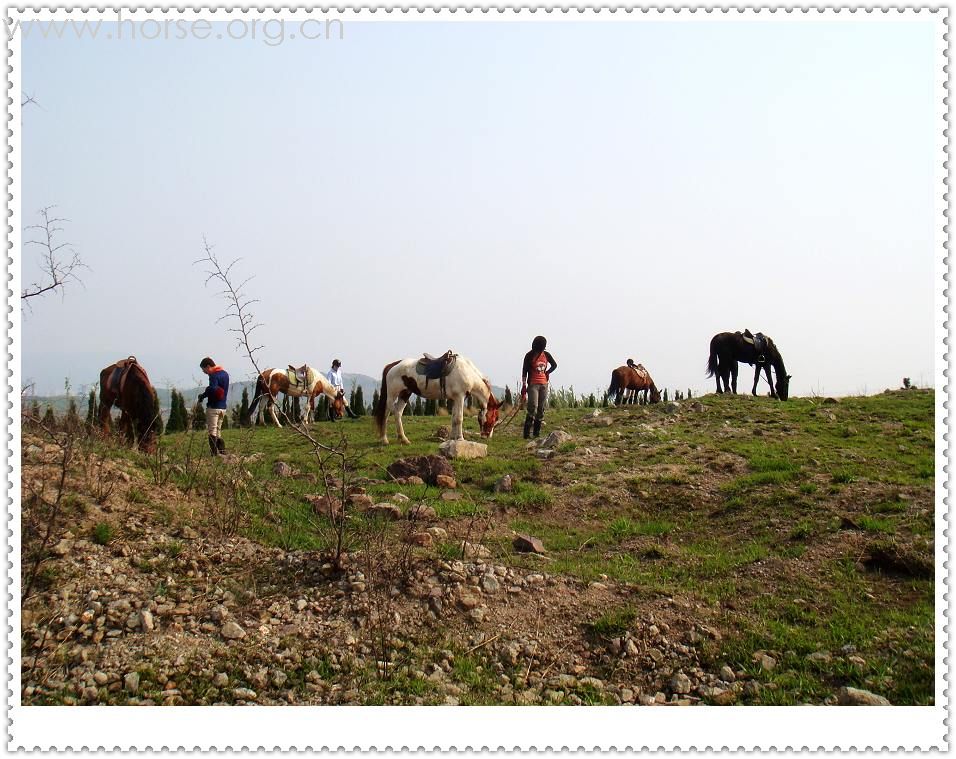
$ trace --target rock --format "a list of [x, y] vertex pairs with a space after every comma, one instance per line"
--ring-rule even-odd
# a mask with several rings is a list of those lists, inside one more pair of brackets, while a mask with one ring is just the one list
[[441, 500], [448, 502], [461, 500], [462, 495], [459, 491], [446, 490], [441, 492]]
[[213, 681], [213, 685], [219, 688], [223, 688], [228, 686], [229, 682], [229, 678], [226, 672], [219, 672], [214, 676]]
[[[624, 642], [624, 650], [625, 654], [629, 657], [636, 657], [640, 654], [639, 649], [633, 639], [629, 638]], [[657, 649], [652, 649], [655, 651]]]
[[720, 668], [719, 675], [722, 680], [726, 682], [731, 683], [735, 682], [736, 678], [735, 674], [732, 668], [726, 665], [725, 665]]
[[442, 455], [448, 458], [455, 459], [469, 459], [482, 458], [487, 456], [488, 447], [486, 444], [463, 440], [449, 440], [440, 445], [439, 449]]
[[513, 541], [513, 546], [517, 552], [524, 552], [542, 554], [546, 552], [542, 541], [538, 538], [524, 534], [518, 534]]
[[847, 662], [861, 669], [866, 668], [866, 661], [862, 657], [855, 655], [851, 655], [847, 657]]
[[68, 555], [73, 548], [74, 544], [74, 541], [69, 539], [62, 539], [56, 543], [52, 550], [55, 555], [62, 557]]
[[400, 504], [409, 502], [410, 498], [406, 495], [401, 493], [395, 493], [390, 496], [390, 500]]
[[150, 632], [154, 630], [155, 625], [152, 613], [148, 610], [145, 609], [140, 612], [140, 627], [145, 632]]
[[372, 506], [374, 502], [371, 496], [364, 494], [353, 494], [349, 496], [349, 502], [357, 508], [366, 508]]
[[755, 657], [756, 662], [760, 664], [761, 668], [765, 671], [771, 671], [777, 666], [777, 660], [773, 657], [767, 654], [761, 654]]
[[237, 699], [248, 701], [253, 701], [257, 699], [257, 693], [252, 689], [240, 687], [233, 689], [233, 696]]
[[368, 507], [364, 512], [367, 517], [374, 518], [383, 518], [391, 521], [395, 521], [402, 518], [402, 513], [400, 507], [394, 503], [382, 502]]
[[690, 693], [692, 685], [690, 678], [684, 672], [679, 672], [670, 679], [670, 686], [673, 693], [682, 695]]
[[432, 535], [427, 532], [410, 533], [405, 539], [407, 543], [422, 547], [429, 547], [433, 545], [434, 539]]
[[806, 656], [807, 661], [818, 664], [822, 664], [829, 663], [832, 659], [830, 652], [821, 651], [817, 651]]
[[669, 401], [664, 405], [664, 409], [666, 413], [670, 414], [674, 414], [680, 410], [680, 404], [673, 401]]
[[417, 486], [424, 485], [425, 481], [420, 477], [415, 475], [404, 478], [404, 484], [409, 485]]
[[434, 436], [436, 440], [443, 441], [447, 440], [450, 436], [451, 432], [450, 427], [446, 425], [440, 425], [436, 431]]
[[552, 449], [572, 440], [572, 435], [563, 430], [556, 430], [552, 432], [541, 442], [540, 447], [544, 449]]
[[468, 593], [462, 593], [457, 601], [463, 610], [471, 610], [476, 608], [480, 604], [480, 600], [475, 596]]
[[892, 704], [886, 698], [865, 690], [849, 687], [841, 687], [837, 693], [837, 700], [840, 705], [859, 706], [889, 706]]
[[225, 638], [231, 640], [241, 639], [245, 637], [246, 633], [239, 624], [232, 620], [228, 620], [221, 626], [221, 635]]
[[438, 517], [436, 510], [431, 506], [424, 504], [417, 504], [417, 505], [410, 507], [407, 513], [407, 518], [411, 520], [430, 521], [436, 520]]
[[596, 408], [593, 411], [586, 415], [590, 418], [595, 419], [601, 416], [602, 415], [602, 411], [600, 409]]
[[579, 679], [579, 686], [588, 687], [600, 692], [605, 690], [605, 685], [602, 680], [592, 677], [584, 677]]
[[140, 674], [137, 672], [129, 672], [124, 677], [124, 686], [127, 691], [132, 694], [138, 694], [140, 682]]
[[514, 478], [512, 475], [508, 474], [499, 479], [495, 484], [493, 488], [494, 492], [499, 493], [501, 492], [506, 493], [510, 493], [514, 491]]
[[339, 517], [342, 513], [341, 502], [337, 499], [329, 499], [327, 495], [311, 494], [306, 494], [304, 497], [305, 501], [311, 505], [314, 513], [321, 516], [332, 517]]
[[294, 472], [293, 468], [285, 462], [280, 461], [276, 461], [273, 466], [273, 474], [278, 477], [283, 478], [288, 478], [293, 476]]
[[[453, 467], [447, 459], [436, 455], [415, 456], [398, 459], [387, 467], [387, 471], [392, 477], [404, 479], [407, 484], [427, 484], [435, 485], [437, 476], [442, 475], [454, 478], [455, 474]], [[419, 482], [412, 481], [416, 476]]]
[[711, 692], [710, 697], [711, 701], [716, 705], [728, 705], [733, 704], [736, 700], [736, 694], [733, 690], [729, 689], [714, 688]]
[[759, 683], [754, 680], [748, 680], [743, 687], [743, 693], [750, 697], [756, 697], [760, 695], [762, 689]]
[[455, 478], [440, 474], [436, 476], [436, 481], [435, 483], [437, 487], [448, 489], [453, 489], [457, 487], [457, 483]]
[[297, 611], [302, 611], [306, 609], [308, 605], [308, 603], [305, 599], [301, 598], [296, 601], [295, 607]]
[[481, 558], [489, 558], [491, 554], [490, 550], [482, 544], [474, 544], [466, 541], [462, 543], [464, 556], [466, 559]]
[[483, 575], [479, 582], [479, 586], [484, 593], [495, 595], [500, 589], [500, 585], [497, 579], [491, 575]]
[[551, 458], [555, 456], [555, 451], [550, 449], [540, 449], [535, 453], [538, 458], [546, 460]]
[[105, 685], [109, 682], [109, 678], [106, 672], [98, 671], [94, 673], [93, 679], [95, 683], [101, 686]]
[[705, 406], [699, 401], [695, 401], [690, 405], [690, 409], [696, 412], [702, 412], [705, 410]]
[[430, 534], [434, 540], [439, 541], [445, 541], [448, 537], [447, 531], [443, 528], [439, 527], [431, 527], [426, 529], [426, 533]]
[[656, 648], [652, 648], [648, 650], [648, 653], [651, 658], [656, 664], [660, 664], [664, 658], [664, 654], [660, 649]]

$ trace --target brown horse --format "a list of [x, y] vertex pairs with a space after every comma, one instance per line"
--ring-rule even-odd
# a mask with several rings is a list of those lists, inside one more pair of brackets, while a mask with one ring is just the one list
[[345, 404], [342, 392], [335, 389], [322, 373], [306, 365], [299, 370], [291, 367], [287, 370], [275, 369], [265, 369], [257, 379], [255, 394], [250, 406], [250, 418], [254, 415], [257, 421], [262, 411], [256, 412], [258, 404], [265, 398], [267, 410], [276, 426], [282, 426], [275, 412], [275, 400], [280, 392], [292, 397], [308, 397], [308, 407], [305, 422], [311, 422], [314, 415], [314, 399], [322, 393], [328, 397], [330, 404], [330, 416], [333, 410], [340, 415], [344, 412]]
[[136, 442], [142, 451], [149, 453], [155, 453], [158, 427], [157, 420], [157, 396], [146, 372], [133, 355], [102, 369], [100, 376], [100, 398], [98, 414], [101, 430], [105, 433], [109, 433], [111, 421], [111, 410], [115, 404], [121, 409], [120, 427], [130, 443]]
[[658, 403], [661, 399], [661, 395], [649, 373], [642, 365], [638, 364], [634, 367], [626, 366], [621, 366], [612, 371], [611, 383], [608, 392], [609, 397], [614, 396], [616, 406], [620, 405], [624, 399], [625, 391], [633, 391], [631, 401], [643, 391], [644, 401], [646, 403], [650, 394], [650, 403]]

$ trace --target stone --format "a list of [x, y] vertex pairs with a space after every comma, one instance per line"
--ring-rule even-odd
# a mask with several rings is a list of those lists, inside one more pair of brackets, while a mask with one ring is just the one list
[[217, 687], [222, 688], [227, 687], [229, 683], [229, 676], [224, 672], [219, 672], [214, 676], [213, 681], [213, 685]]
[[535, 453], [538, 458], [546, 460], [554, 457], [556, 451], [549, 449], [540, 449]]
[[336, 517], [342, 514], [341, 502], [337, 499], [330, 499], [327, 495], [311, 494], [306, 494], [304, 497], [305, 501], [311, 505], [314, 513], [320, 516], [332, 517]]
[[441, 500], [447, 502], [456, 501], [461, 500], [462, 496], [461, 492], [449, 490], [444, 490], [441, 494]]
[[524, 534], [518, 534], [513, 541], [513, 546], [517, 552], [544, 554], [546, 552], [543, 542], [538, 538]]
[[679, 672], [670, 679], [670, 686], [673, 693], [684, 695], [690, 693], [692, 685], [690, 678], [684, 672]]
[[382, 502], [368, 507], [364, 512], [367, 517], [374, 518], [378, 517], [393, 521], [398, 520], [402, 518], [402, 513], [400, 507], [394, 503]]
[[729, 689], [714, 688], [711, 692], [710, 697], [711, 702], [716, 705], [732, 705], [736, 700], [736, 694], [733, 690]]
[[673, 401], [668, 401], [664, 406], [665, 412], [669, 414], [673, 414], [680, 410], [680, 404]]
[[437, 429], [435, 433], [435, 439], [441, 441], [445, 441], [450, 437], [451, 431], [449, 426], [445, 425], [440, 425]]
[[490, 550], [482, 544], [474, 544], [466, 541], [462, 543], [463, 550], [463, 554], [466, 559], [481, 558], [490, 558], [491, 554]]
[[490, 575], [483, 575], [478, 583], [482, 591], [483, 592], [489, 594], [496, 594], [500, 589], [500, 584], [494, 576]]
[[448, 537], [447, 531], [443, 528], [439, 527], [431, 527], [426, 529], [426, 533], [430, 534], [434, 540], [439, 541], [445, 541]]
[[890, 701], [884, 697], [880, 696], [869, 691], [850, 687], [841, 687], [837, 693], [837, 700], [840, 705], [851, 706], [891, 706]]
[[406, 495], [402, 493], [395, 493], [390, 496], [390, 500], [400, 504], [409, 502], [410, 498]]
[[292, 467], [285, 462], [278, 461], [273, 464], [273, 474], [278, 477], [283, 478], [288, 478], [293, 476], [294, 472]]
[[94, 673], [93, 678], [97, 685], [105, 685], [109, 682], [109, 678], [106, 672], [98, 671]]
[[431, 506], [424, 504], [417, 504], [417, 505], [410, 507], [407, 513], [407, 518], [411, 520], [430, 521], [436, 520], [438, 517], [436, 510]]
[[699, 401], [696, 401], [690, 405], [691, 410], [698, 412], [702, 412], [705, 410], [705, 406]]
[[500, 478], [495, 484], [493, 488], [494, 492], [499, 493], [501, 492], [506, 493], [510, 493], [514, 491], [514, 477], [509, 474]]
[[777, 666], [777, 660], [773, 657], [767, 654], [763, 654], [756, 658], [763, 671], [772, 671]]
[[[437, 476], [442, 475], [454, 478], [455, 474], [453, 467], [447, 459], [437, 455], [429, 455], [427, 456], [415, 456], [398, 459], [387, 467], [387, 472], [396, 479], [404, 479], [406, 484], [427, 484], [435, 485]], [[419, 482], [413, 482], [412, 477], [417, 477]]]
[[720, 668], [719, 675], [722, 680], [726, 682], [731, 683], [735, 682], [736, 676], [732, 668], [727, 665], [725, 665]]
[[360, 508], [372, 506], [374, 502], [371, 496], [364, 494], [354, 494], [349, 496], [349, 501], [354, 507]]
[[236, 699], [251, 701], [257, 699], [257, 693], [252, 689], [240, 687], [233, 689], [233, 694]]
[[[639, 650], [634, 640], [628, 637], [624, 644], [624, 650], [627, 656], [632, 657], [637, 657], [639, 654]], [[656, 649], [652, 649], [653, 651], [657, 651], [658, 655], [660, 652]]]
[[465, 610], [471, 610], [477, 607], [480, 602], [477, 597], [468, 593], [462, 593], [458, 600], [458, 604]]
[[124, 677], [124, 686], [127, 691], [132, 694], [138, 694], [140, 682], [140, 674], [137, 672], [129, 672]]
[[429, 547], [433, 545], [434, 539], [432, 535], [427, 532], [410, 533], [405, 539], [406, 542], [412, 545], [423, 547]]
[[832, 659], [831, 653], [824, 651], [817, 651], [806, 656], [807, 661], [818, 664], [822, 664], [829, 663]]
[[425, 484], [425, 480], [418, 476], [410, 476], [405, 478], [404, 479], [404, 484], [416, 486]]
[[62, 557], [68, 555], [73, 548], [74, 544], [74, 541], [69, 539], [62, 539], [56, 543], [52, 550], [55, 555]]
[[862, 669], [866, 667], [866, 661], [861, 657], [857, 655], [851, 655], [847, 657], [848, 663], [852, 664], [856, 667]]
[[556, 430], [552, 432], [541, 442], [540, 447], [544, 449], [552, 449], [572, 440], [572, 435], [563, 430]]
[[488, 448], [486, 444], [463, 440], [449, 440], [439, 446], [440, 453], [447, 458], [454, 459], [469, 459], [482, 458], [487, 456]]
[[436, 475], [436, 486], [442, 488], [449, 489], [453, 489], [457, 487], [457, 481], [452, 477], [442, 474]]
[[221, 634], [225, 639], [234, 640], [245, 638], [246, 633], [239, 624], [232, 620], [228, 620], [221, 626]]
[[143, 609], [140, 613], [140, 626], [143, 631], [149, 632], [154, 631], [155, 625], [152, 613], [148, 610]]

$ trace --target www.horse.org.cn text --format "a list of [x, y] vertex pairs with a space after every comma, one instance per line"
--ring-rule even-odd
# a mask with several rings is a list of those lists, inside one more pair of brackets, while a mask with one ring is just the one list
[[5, 22], [8, 42], [20, 34], [24, 40], [34, 36], [43, 39], [77, 39], [127, 41], [184, 40], [251, 40], [275, 47], [294, 40], [314, 41], [327, 40], [345, 40], [344, 23], [339, 19], [308, 18], [294, 21], [278, 18], [261, 19], [251, 18], [235, 18], [222, 22], [214, 22], [207, 19], [194, 19], [172, 18], [131, 20], [122, 18], [122, 11], [118, 11], [113, 19], [89, 19], [43, 20], [33, 19], [25, 20], [6, 17]]

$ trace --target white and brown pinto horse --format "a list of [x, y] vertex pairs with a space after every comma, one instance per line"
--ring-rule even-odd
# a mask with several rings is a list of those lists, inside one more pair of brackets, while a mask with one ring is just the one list
[[265, 398], [267, 410], [276, 426], [281, 427], [275, 411], [275, 402], [279, 392], [291, 397], [308, 397], [308, 408], [305, 423], [311, 422], [314, 415], [314, 399], [321, 394], [326, 395], [333, 406], [338, 402], [344, 411], [344, 400], [322, 373], [306, 365], [302, 368], [304, 377], [294, 370], [270, 369], [263, 370], [257, 379], [255, 395], [250, 405], [249, 414], [257, 420], [263, 410], [256, 411], [258, 404]]
[[[381, 391], [378, 404], [375, 409], [375, 417], [381, 443], [388, 444], [386, 427], [389, 414], [395, 414], [398, 437], [403, 444], [411, 443], [403, 432], [402, 415], [410, 398], [414, 394], [426, 399], [440, 400], [442, 390], [438, 379], [428, 380], [416, 370], [421, 357], [415, 357], [393, 362], [384, 367]], [[465, 400], [469, 396], [479, 406], [478, 418], [482, 437], [490, 438], [498, 422], [500, 404], [494, 396], [489, 382], [468, 358], [458, 355], [454, 366], [444, 379], [445, 397], [453, 402], [450, 439], [463, 440], [463, 419]]]

